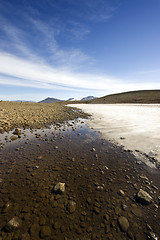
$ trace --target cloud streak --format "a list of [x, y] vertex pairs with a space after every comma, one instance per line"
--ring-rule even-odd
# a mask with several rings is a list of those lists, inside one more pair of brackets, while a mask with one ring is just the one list
[[54, 89], [65, 90], [77, 91], [92, 90], [95, 92], [105, 92], [103, 91], [117, 92], [126, 90], [148, 89], [156, 88], [160, 88], [160, 83], [139, 83], [135, 84], [131, 83], [127, 83], [124, 81], [108, 76], [87, 74], [73, 73], [69, 71], [65, 71], [62, 69], [57, 69], [53, 67], [43, 63], [37, 63], [17, 57], [13, 55], [4, 53], [0, 53], [0, 73], [1, 75], [0, 80], [0, 84], [6, 85], [23, 86], [38, 88]]

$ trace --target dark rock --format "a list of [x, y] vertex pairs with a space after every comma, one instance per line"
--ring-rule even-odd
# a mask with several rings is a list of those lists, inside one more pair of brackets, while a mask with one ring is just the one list
[[94, 207], [93, 210], [96, 214], [99, 214], [100, 213], [100, 209], [98, 207]]
[[40, 228], [38, 224], [34, 223], [30, 228], [30, 234], [32, 239], [38, 239], [39, 233]]
[[54, 229], [60, 229], [61, 227], [60, 221], [59, 223], [58, 221], [54, 223], [53, 226]]
[[23, 234], [22, 233], [21, 240], [30, 240], [30, 235], [27, 233]]
[[51, 228], [48, 226], [42, 226], [40, 232], [40, 237], [43, 238], [49, 237], [51, 234]]
[[87, 204], [90, 205], [91, 205], [92, 201], [90, 197], [89, 196], [86, 200]]

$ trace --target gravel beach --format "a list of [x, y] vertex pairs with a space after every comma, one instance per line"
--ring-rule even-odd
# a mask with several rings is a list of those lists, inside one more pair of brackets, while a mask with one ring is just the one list
[[66, 107], [64, 104], [60, 103], [38, 103], [18, 102], [0, 101], [0, 133], [11, 130], [18, 127], [25, 128], [38, 128], [47, 127], [51, 125], [52, 124], [61, 123], [68, 120], [74, 119], [78, 117], [86, 117], [87, 115], [79, 111], [74, 111], [70, 108]]
[[[7, 103], [3, 102], [1, 108], [1, 127], [6, 131], [0, 135], [0, 213], [0, 240], [23, 239], [21, 240], [37, 239], [70, 240], [75, 239], [79, 240], [110, 239], [108, 240], [127, 239], [139, 240], [148, 239], [156, 239], [160, 238], [159, 229], [160, 216], [159, 212], [160, 194], [159, 190], [160, 184], [159, 169], [151, 169], [135, 158], [130, 151], [125, 151], [122, 147], [118, 147], [103, 139], [101, 135], [93, 129], [88, 128], [86, 117], [82, 112], [76, 112], [71, 109], [60, 104], [44, 104], [42, 105], [26, 103], [13, 103], [9, 108], [4, 108]], [[28, 106], [27, 110], [20, 113], [13, 109], [15, 105], [17, 106]], [[16, 116], [12, 122], [12, 111], [22, 118], [26, 118], [27, 120], [16, 121]], [[45, 118], [45, 123], [39, 122], [34, 123], [33, 119], [36, 119], [36, 110], [42, 122]], [[10, 119], [10, 127], [5, 129], [3, 124]], [[43, 106], [45, 114], [41, 116], [40, 112]], [[49, 111], [52, 118], [46, 118]], [[28, 113], [27, 118], [23, 115], [25, 111]], [[49, 124], [53, 124], [50, 128], [46, 128]], [[29, 116], [34, 116], [30, 121]], [[14, 141], [10, 138], [15, 136]], [[27, 125], [28, 122], [33, 124]]]

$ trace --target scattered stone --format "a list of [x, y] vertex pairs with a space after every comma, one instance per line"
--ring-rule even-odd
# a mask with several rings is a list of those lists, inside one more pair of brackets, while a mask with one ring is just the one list
[[21, 240], [30, 240], [30, 235], [28, 233], [24, 233], [23, 235], [22, 233]]
[[54, 229], [60, 229], [61, 227], [60, 221], [59, 223], [58, 221], [54, 223], [53, 226]]
[[99, 190], [99, 191], [104, 189], [104, 187], [102, 186], [97, 186], [97, 188], [95, 189]]
[[142, 162], [138, 160], [138, 161], [135, 162], [139, 165], [142, 165]]
[[107, 214], [105, 214], [104, 217], [105, 220], [108, 221], [109, 221], [109, 215]]
[[30, 207], [26, 206], [22, 209], [22, 213], [26, 213], [30, 212]]
[[154, 185], [152, 185], [152, 189], [153, 188], [156, 190], [158, 190], [158, 187]]
[[21, 129], [20, 128], [16, 128], [14, 132], [12, 133], [15, 135], [21, 135]]
[[142, 213], [141, 209], [137, 208], [134, 208], [130, 211], [137, 217], [142, 217]]
[[90, 225], [89, 227], [87, 227], [86, 231], [88, 232], [86, 233], [91, 233], [93, 229], [92, 228]]
[[6, 213], [11, 209], [12, 205], [12, 203], [11, 202], [7, 202], [3, 207], [2, 209], [2, 213]]
[[61, 194], [65, 192], [65, 183], [60, 182], [56, 184], [53, 190], [56, 194], [57, 193]]
[[129, 223], [126, 217], [122, 216], [118, 218], [118, 221], [120, 228], [123, 232], [127, 232], [127, 231], [129, 227]]
[[138, 201], [143, 204], [147, 204], [146, 205], [151, 203], [153, 200], [153, 199], [148, 193], [141, 189], [140, 189], [136, 196], [137, 201]]
[[82, 211], [81, 215], [84, 216], [86, 216], [88, 214], [84, 211]]
[[40, 237], [43, 238], [49, 237], [51, 234], [51, 228], [48, 226], [42, 226], [40, 232]]
[[44, 226], [46, 223], [46, 218], [43, 216], [41, 216], [39, 220], [39, 224], [40, 226]]
[[110, 169], [106, 166], [104, 166], [104, 169], [108, 170]]
[[99, 214], [100, 213], [100, 209], [98, 207], [94, 207], [93, 210], [96, 214]]
[[0, 132], [2, 135], [5, 131], [1, 126], [0, 128]]
[[92, 204], [92, 201], [90, 197], [89, 196], [86, 200], [87, 204], [90, 205]]
[[77, 234], [82, 234], [82, 229], [81, 228], [77, 228], [76, 231]]
[[19, 138], [16, 136], [12, 136], [9, 138], [13, 141], [17, 140]]
[[68, 212], [71, 213], [75, 212], [76, 208], [76, 202], [72, 201], [69, 201], [67, 207]]
[[35, 223], [31, 225], [33, 226], [30, 227], [30, 231], [31, 239], [38, 239], [39, 233], [40, 228], [38, 224]]
[[158, 240], [158, 237], [154, 232], [150, 232], [148, 238], [149, 239], [154, 240]]
[[126, 211], [128, 207], [127, 206], [126, 204], [122, 204], [121, 206], [123, 211]]
[[125, 194], [123, 190], [119, 190], [118, 194], [119, 193], [120, 196], [121, 194], [122, 198]]
[[14, 217], [6, 224], [4, 228], [5, 230], [5, 231], [9, 232], [13, 231], [18, 228], [19, 228], [19, 227], [21, 224], [21, 220], [16, 216]]

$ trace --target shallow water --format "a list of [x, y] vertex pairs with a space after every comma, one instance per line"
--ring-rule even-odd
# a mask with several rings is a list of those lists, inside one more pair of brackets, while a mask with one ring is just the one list
[[141, 157], [147, 157], [158, 160], [160, 163], [160, 104], [75, 104], [70, 106], [79, 108], [88, 113], [92, 115], [92, 119], [89, 124], [101, 132], [104, 138], [112, 141], [124, 146], [125, 148], [133, 151], [136, 156]]
[[[137, 159], [130, 153], [102, 139], [100, 134], [87, 127], [87, 121], [79, 119], [61, 125], [53, 126], [49, 129], [42, 129], [26, 130], [22, 132], [21, 137], [14, 141], [9, 140], [12, 133], [7, 134], [8, 140], [4, 140], [4, 134], [0, 135], [0, 143], [3, 147], [0, 152], [0, 239], [13, 239], [17, 240], [28, 239], [32, 240], [39, 239], [53, 240], [72, 239], [127, 239], [131, 235], [135, 239], [145, 240], [149, 233], [146, 223], [150, 225], [155, 233], [159, 234], [159, 226], [160, 218], [159, 209], [153, 203], [145, 207], [135, 200], [135, 195], [141, 187], [150, 194], [154, 198], [154, 202], [158, 204], [160, 182], [159, 177], [159, 170], [155, 169], [148, 170], [144, 164], [137, 164]], [[122, 232], [119, 226], [118, 221], [119, 216], [125, 216], [128, 220], [130, 225], [128, 233]], [[15, 216], [19, 218], [20, 226], [16, 229], [6, 230], [5, 225]], [[64, 194], [55, 193], [52, 188], [59, 182], [65, 183], [66, 188]], [[76, 203], [76, 208], [73, 212], [69, 211], [68, 206], [70, 202]], [[124, 196], [119, 193], [121, 188], [124, 192]]]

